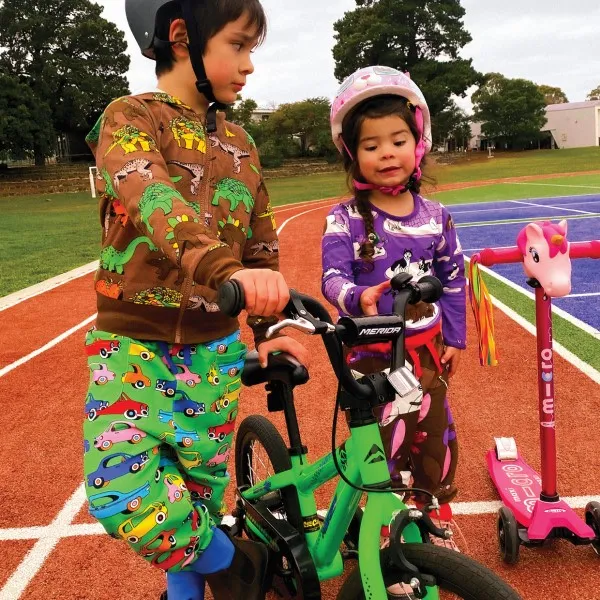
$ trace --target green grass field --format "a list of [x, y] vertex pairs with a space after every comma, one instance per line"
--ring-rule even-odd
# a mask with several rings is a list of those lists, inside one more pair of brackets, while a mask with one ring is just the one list
[[[87, 192], [66, 194], [41, 194], [30, 196], [0, 198], [0, 297], [98, 259], [100, 225], [96, 203]], [[431, 171], [438, 184], [476, 181], [523, 175], [575, 172], [597, 169], [600, 164], [600, 147], [575, 150], [543, 151], [501, 155], [489, 160], [482, 154], [469, 159], [464, 158], [454, 165], [436, 165]], [[545, 179], [524, 183], [502, 183], [427, 194], [447, 204], [453, 204], [580, 195], [600, 192], [600, 175], [593, 174]], [[344, 174], [339, 172], [268, 180], [268, 189], [274, 206], [345, 195], [347, 191]], [[598, 340], [557, 316], [555, 323], [555, 337], [572, 352], [599, 370], [600, 356]], [[533, 302], [501, 282], [485, 276], [491, 293], [530, 322], [534, 322]]]
[[438, 192], [428, 195], [439, 201], [449, 205], [453, 204], [508, 200], [528, 200], [539, 198], [562, 196], [573, 196], [589, 194], [596, 194], [600, 192], [600, 175], [582, 175], [578, 176], [560, 177], [548, 179], [541, 179], [535, 182], [502, 183], [480, 186], [467, 187], [463, 189]]
[[[578, 327], [554, 313], [553, 318], [553, 337], [567, 349], [600, 372], [600, 341]], [[535, 305], [534, 301], [489, 275], [485, 273], [484, 280], [492, 296], [511, 308], [530, 323], [535, 325]], [[502, 331], [496, 329], [496, 341], [501, 361], [502, 347], [510, 345], [511, 339], [503, 338]]]
[[459, 162], [446, 166], [442, 164], [437, 164], [431, 168], [431, 172], [439, 184], [473, 181], [480, 181], [499, 178], [554, 174], [598, 170], [600, 166], [600, 147], [591, 147], [563, 150], [543, 150], [537, 151], [496, 153], [494, 158], [489, 159], [486, 152], [467, 153]]

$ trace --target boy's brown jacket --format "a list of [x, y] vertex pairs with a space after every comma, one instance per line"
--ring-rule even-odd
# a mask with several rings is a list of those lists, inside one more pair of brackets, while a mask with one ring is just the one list
[[[222, 113], [217, 113], [217, 131], [209, 134], [200, 116], [174, 97], [158, 92], [120, 98], [110, 104], [87, 139], [97, 159], [100, 221], [103, 230], [100, 263], [95, 282], [98, 310], [97, 329], [135, 338], [187, 344], [213, 340], [236, 331], [239, 322], [222, 314], [215, 303], [217, 288], [235, 272], [245, 267], [278, 269], [278, 244], [275, 221], [261, 174], [258, 154], [253, 140], [242, 128], [225, 121]], [[272, 319], [249, 319], [258, 341]]]

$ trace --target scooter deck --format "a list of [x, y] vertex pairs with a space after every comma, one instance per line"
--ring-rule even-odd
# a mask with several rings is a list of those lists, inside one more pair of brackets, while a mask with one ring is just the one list
[[496, 449], [487, 452], [486, 459], [489, 473], [491, 477], [503, 503], [512, 510], [518, 523], [525, 528], [529, 528], [534, 507], [540, 496], [541, 490], [541, 480], [538, 474], [526, 463], [522, 459], [517, 451], [516, 458], [501, 460], [497, 458]]
[[488, 470], [504, 505], [511, 509], [519, 525], [526, 530], [521, 533], [522, 542], [539, 543], [554, 536], [568, 539], [574, 543], [591, 543], [595, 538], [595, 532], [562, 500], [550, 502], [540, 500], [541, 489], [541, 480], [538, 474], [526, 463], [522, 460], [515, 447], [516, 458], [498, 460], [496, 450], [490, 450], [486, 456]]

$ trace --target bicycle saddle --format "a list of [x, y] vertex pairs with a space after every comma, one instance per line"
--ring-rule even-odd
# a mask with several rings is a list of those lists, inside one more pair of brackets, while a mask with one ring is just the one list
[[252, 351], [247, 354], [244, 368], [242, 374], [242, 383], [246, 386], [252, 386], [271, 381], [281, 381], [288, 384], [292, 387], [306, 383], [309, 378], [308, 370], [291, 355], [287, 353], [269, 354], [267, 368], [262, 368], [259, 363], [257, 351]]

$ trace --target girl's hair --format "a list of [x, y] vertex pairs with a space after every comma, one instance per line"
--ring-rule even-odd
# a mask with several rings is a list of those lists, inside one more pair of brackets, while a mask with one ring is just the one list
[[[357, 209], [365, 224], [366, 240], [361, 245], [359, 255], [362, 259], [371, 262], [374, 254], [376, 237], [374, 229], [373, 217], [369, 201], [369, 190], [359, 190], [354, 187], [353, 180], [364, 181], [356, 158], [361, 128], [366, 118], [375, 119], [390, 116], [398, 116], [406, 122], [417, 144], [421, 135], [417, 126], [415, 115], [405, 98], [397, 95], [382, 95], [366, 99], [345, 117], [342, 126], [342, 138], [351, 155], [347, 151], [343, 151], [343, 161], [347, 176], [347, 183], [355, 198]], [[420, 194], [421, 182], [412, 178], [408, 181], [408, 188]], [[425, 166], [425, 159], [421, 160], [421, 166]]]
[[[267, 31], [267, 20], [260, 0], [205, 0], [196, 4], [194, 12], [201, 36], [204, 41], [203, 54], [206, 48], [206, 43], [219, 32], [229, 23], [237, 20], [243, 15], [247, 15], [247, 26], [256, 28], [258, 35], [258, 45], [264, 41]], [[161, 40], [168, 40], [170, 25], [175, 20], [183, 18], [181, 6], [177, 0], [166, 4], [158, 11], [156, 19], [156, 39]], [[174, 63], [174, 58], [170, 46], [160, 43], [155, 45], [154, 49], [156, 60], [155, 72], [158, 77], [172, 70]]]

